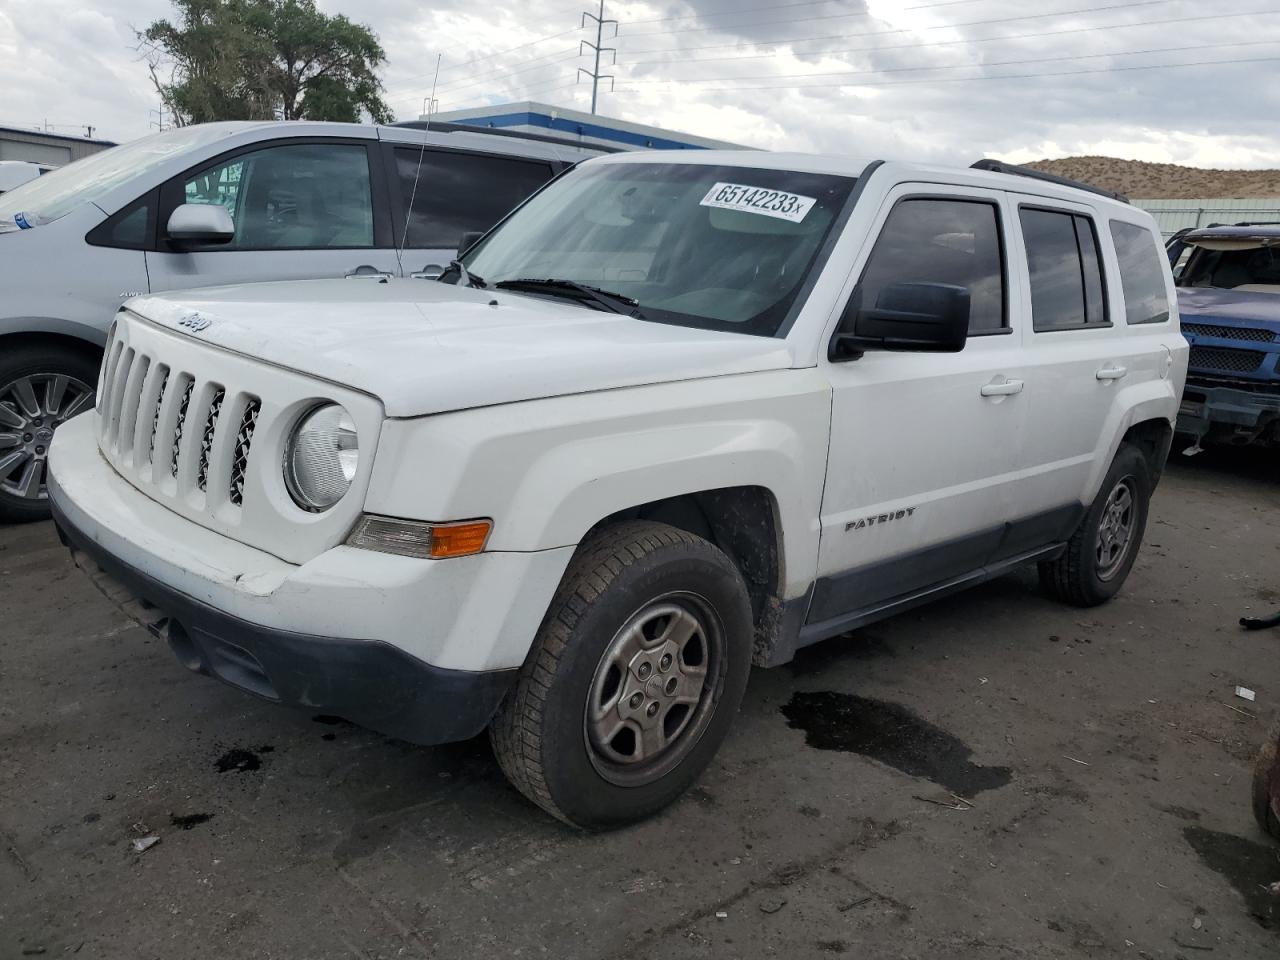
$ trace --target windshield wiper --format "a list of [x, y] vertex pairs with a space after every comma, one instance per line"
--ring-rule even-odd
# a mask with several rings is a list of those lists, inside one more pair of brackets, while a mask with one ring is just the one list
[[487, 282], [478, 275], [470, 273], [460, 260], [454, 258], [436, 280], [443, 282], [445, 277], [455, 271], [458, 275], [458, 282], [463, 286], [483, 289], [488, 286]]
[[639, 309], [638, 301], [632, 298], [571, 280], [555, 278], [521, 278], [499, 281], [494, 284], [495, 288], [557, 295], [576, 300], [591, 303], [610, 311], [642, 319], [643, 315]]

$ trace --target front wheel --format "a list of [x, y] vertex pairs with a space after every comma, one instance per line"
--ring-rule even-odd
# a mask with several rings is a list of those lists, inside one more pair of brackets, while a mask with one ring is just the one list
[[661, 523], [629, 522], [601, 531], [583, 544], [565, 575], [518, 679], [489, 729], [495, 753], [506, 776], [525, 796], [562, 821], [584, 828], [612, 827], [642, 819], [670, 804], [696, 779], [723, 741], [742, 698], [749, 670], [753, 631], [749, 600], [743, 578], [728, 557], [708, 541]]
[[0, 361], [0, 522], [22, 522], [44, 519], [49, 516], [46, 482], [47, 454], [55, 429], [68, 419], [92, 407], [98, 369], [97, 364], [88, 354], [41, 346], [21, 346], [5, 351]]
[[1118, 592], [1133, 566], [1145, 531], [1151, 489], [1150, 474], [1146, 459], [1138, 449], [1122, 442], [1104, 479], [1099, 492], [1069, 542], [1063, 555], [1056, 560], [1039, 564], [1040, 581], [1047, 592], [1059, 599], [1077, 606], [1094, 606], [1107, 601]]

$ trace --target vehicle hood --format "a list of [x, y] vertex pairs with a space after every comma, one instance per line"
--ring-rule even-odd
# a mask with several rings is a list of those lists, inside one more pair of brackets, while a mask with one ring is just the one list
[[1216, 322], [1259, 324], [1266, 324], [1280, 331], [1280, 294], [1244, 291], [1220, 288], [1188, 288], [1178, 288], [1178, 301], [1181, 320], [1210, 319]]
[[369, 393], [382, 399], [388, 417], [407, 417], [607, 389], [786, 368], [793, 362], [784, 340], [700, 330], [640, 320], [540, 297], [459, 287], [426, 280], [377, 280], [353, 279], [250, 284], [131, 299], [124, 306], [153, 323], [234, 352]]

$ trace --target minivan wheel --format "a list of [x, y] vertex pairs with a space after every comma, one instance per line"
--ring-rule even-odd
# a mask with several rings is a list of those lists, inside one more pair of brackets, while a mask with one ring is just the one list
[[49, 515], [46, 482], [46, 473], [49, 444], [57, 427], [71, 417], [93, 407], [98, 365], [89, 355], [50, 347], [22, 346], [4, 351], [0, 364], [0, 522], [22, 522], [46, 519]]
[[1040, 581], [1047, 592], [1059, 599], [1077, 606], [1094, 606], [1107, 601], [1119, 591], [1135, 562], [1147, 521], [1150, 492], [1150, 476], [1147, 462], [1140, 450], [1122, 442], [1094, 501], [1071, 538], [1063, 555], [1056, 560], [1039, 564]]
[[750, 603], [742, 576], [727, 556], [708, 541], [664, 524], [634, 521], [603, 529], [582, 544], [563, 579], [517, 681], [489, 728], [495, 753], [506, 776], [524, 795], [560, 820], [585, 829], [618, 826], [650, 816], [676, 799], [697, 777], [724, 740], [746, 687], [753, 637]]

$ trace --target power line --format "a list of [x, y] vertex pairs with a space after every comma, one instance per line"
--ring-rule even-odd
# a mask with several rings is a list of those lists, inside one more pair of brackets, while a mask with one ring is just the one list
[[[769, 11], [837, 2], [839, 0], [800, 0], [800, 2], [777, 4], [768, 4], [761, 6], [741, 8], [731, 11], [711, 12], [673, 17], [656, 18], [644, 20], [628, 20], [629, 25], [668, 22], [683, 20], [705, 20], [713, 17], [734, 16], [757, 11]], [[943, 2], [916, 7], [898, 8], [902, 10], [911, 10], [934, 6], [950, 6], [964, 3], [989, 2], [991, 0], [943, 0]]]
[[498, 83], [509, 77], [535, 70], [554, 68], [565, 62], [578, 59], [580, 54], [576, 52], [570, 52], [567, 56], [563, 56], [548, 63], [536, 64], [518, 69], [498, 71], [490, 76], [477, 79], [466, 82], [458, 82], [441, 88], [441, 93], [447, 94], [487, 83]]
[[[657, 53], [685, 53], [700, 50], [784, 45], [805, 42], [917, 33], [922, 31], [999, 24], [1019, 21], [1149, 6], [1174, 2], [1179, 0], [1132, 0], [1124, 3], [1033, 14], [954, 23], [948, 23], [909, 28], [897, 28], [885, 31], [870, 31], [848, 34], [825, 34], [765, 41], [707, 45], [695, 47], [631, 50], [623, 51], [634, 54]], [[671, 31], [677, 34], [684, 31]], [[626, 40], [625, 34], [620, 40]]]
[[[852, 84], [796, 84], [729, 86], [705, 88], [705, 92], [766, 90], [775, 89], [828, 89], [845, 86], [858, 87], [887, 87], [913, 85], [924, 83], [957, 83], [994, 80], [1035, 79], [1146, 70], [1168, 69], [1214, 65], [1229, 65], [1280, 62], [1280, 57], [1266, 57], [1224, 60], [1196, 61], [1186, 63], [1135, 65], [1068, 71], [944, 78], [922, 78], [892, 81], [875, 81]], [[620, 93], [630, 90], [625, 84], [617, 88]]]
[[[879, 45], [829, 50], [813, 51], [814, 55], [832, 56], [861, 53], [874, 53], [955, 45], [965, 45], [1060, 36], [1098, 31], [1099, 27], [1091, 25], [1059, 30], [1012, 34], [993, 37], [934, 41], [886, 46]], [[1274, 11], [1264, 10], [1229, 14], [1210, 14], [1191, 17], [1169, 18], [1114, 25], [1105, 29], [1112, 30], [1185, 23], [1211, 20], [1215, 21], [1266, 14]], [[764, 53], [698, 58], [683, 58], [678, 63], [695, 63], [758, 59], [770, 59], [777, 56], [776, 50]], [[634, 61], [629, 66], [656, 65], [672, 65], [671, 59]]]
[[[1280, 39], [1202, 44], [1094, 54], [1053, 57], [1039, 57], [1011, 60], [930, 66], [893, 67], [870, 70], [809, 73], [768, 74], [732, 77], [716, 77], [669, 79], [639, 78], [623, 81], [632, 84], [648, 83], [661, 84], [709, 83], [746, 80], [821, 78], [837, 78], [861, 76], [873, 76], [890, 73], [971, 69], [1041, 63], [1047, 63], [1115, 57], [1134, 56], [1222, 48], [1248, 47], [1280, 43]], [[944, 78], [949, 81], [954, 78]]]
[[[859, 12], [808, 17], [753, 21], [734, 25], [753, 27], [781, 23], [799, 23], [852, 18], [875, 18], [870, 12]], [[630, 37], [656, 36], [673, 33], [695, 33], [726, 30], [725, 27], [713, 26], [698, 28], [684, 28], [668, 31], [655, 31], [624, 35]], [[911, 7], [898, 8], [901, 11], [920, 10], [954, 5], [955, 0], [945, 0], [947, 2], [922, 4]], [[1147, 3], [1170, 2], [1170, 0], [1146, 0]], [[1053, 16], [1058, 14], [1048, 13], [1039, 16]], [[1126, 5], [1145, 5], [1140, 3]], [[928, 26], [919, 29], [930, 29]]]

